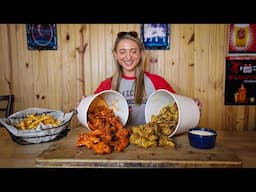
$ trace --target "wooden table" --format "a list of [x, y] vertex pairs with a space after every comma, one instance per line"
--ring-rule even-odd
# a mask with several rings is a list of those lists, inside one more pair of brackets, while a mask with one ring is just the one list
[[35, 159], [42, 151], [47, 149], [47, 148], [54, 143], [51, 142], [38, 144], [30, 145], [21, 145], [14, 142], [5, 128], [1, 127], [0, 128], [0, 168], [34, 168], [35, 166]]
[[256, 168], [256, 132], [252, 131], [233, 131], [217, 131], [217, 135], [216, 148], [208, 150], [201, 150], [193, 148], [189, 146], [186, 134], [178, 136], [174, 139], [177, 144], [177, 148], [171, 148], [167, 149], [163, 148], [159, 148], [144, 149], [131, 145], [126, 148], [124, 152], [116, 152], [106, 155], [96, 155], [91, 151], [84, 147], [80, 148], [75, 147], [76, 140], [79, 133], [87, 129], [79, 126], [78, 128], [73, 128], [68, 134], [68, 136], [60, 140], [46, 143], [27, 145], [20, 145], [13, 142], [5, 128], [0, 128], [0, 168], [34, 168], [57, 167], [94, 168], [164, 168], [187, 167], [200, 167], [204, 168], [213, 167], [233, 167]]
[[206, 168], [216, 167], [220, 168], [225, 167], [242, 167], [242, 162], [236, 154], [224, 148], [223, 144], [217, 144], [214, 149], [202, 150], [194, 148], [189, 145], [187, 133], [180, 135], [173, 138], [178, 147], [161, 147], [141, 148], [135, 145], [130, 144], [123, 152], [115, 152], [108, 154], [100, 155], [85, 147], [76, 147], [77, 136], [81, 132], [85, 132], [86, 128], [77, 128], [63, 141], [52, 145], [46, 150], [41, 153], [36, 159], [36, 167], [59, 167], [82, 168], [185, 168], [190, 167], [197, 168], [208, 167]]

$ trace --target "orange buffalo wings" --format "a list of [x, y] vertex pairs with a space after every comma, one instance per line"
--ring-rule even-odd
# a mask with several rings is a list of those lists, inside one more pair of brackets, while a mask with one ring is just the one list
[[130, 136], [129, 130], [125, 129], [119, 117], [115, 116], [113, 110], [105, 106], [99, 106], [94, 109], [88, 112], [88, 125], [92, 131], [89, 133], [83, 133], [79, 134], [76, 146], [78, 147], [85, 146], [90, 149], [93, 149], [96, 153], [101, 154], [106, 154], [110, 153], [115, 150], [116, 151], [122, 151], [129, 143], [129, 134]]

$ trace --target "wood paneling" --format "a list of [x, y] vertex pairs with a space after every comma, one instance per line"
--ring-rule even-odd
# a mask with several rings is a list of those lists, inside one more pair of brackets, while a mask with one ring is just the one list
[[[84, 94], [87, 95], [93, 94], [99, 83], [107, 77], [111, 76], [115, 69], [112, 53], [113, 44], [117, 33], [120, 31], [130, 31], [134, 30], [140, 33], [140, 24], [57, 24], [57, 41], [58, 49], [54, 50], [40, 51], [27, 49], [26, 29], [24, 24], [0, 24], [0, 94], [14, 93], [15, 97], [14, 111], [18, 111], [31, 107], [42, 107], [60, 110], [67, 112], [75, 107], [78, 101]], [[256, 106], [224, 106], [225, 57], [227, 54], [227, 36], [228, 24], [171, 24], [170, 50], [146, 50], [146, 70], [163, 76], [173, 87], [179, 94], [191, 97], [199, 97], [203, 104], [203, 107], [199, 126], [212, 128], [218, 130], [254, 130], [256, 126]], [[79, 123], [76, 118], [72, 118], [71, 127], [75, 126]], [[86, 45], [84, 52], [80, 50]]]
[[11, 67], [10, 62], [11, 64], [10, 58], [11, 60], [10, 53], [10, 46], [9, 39], [10, 33], [9, 35], [8, 25], [3, 24], [1, 25], [0, 26], [0, 59], [1, 57], [0, 64], [1, 68], [0, 73], [0, 84], [1, 90], [6, 91], [6, 93], [10, 93], [12, 91], [11, 86], [12, 79], [11, 78]]

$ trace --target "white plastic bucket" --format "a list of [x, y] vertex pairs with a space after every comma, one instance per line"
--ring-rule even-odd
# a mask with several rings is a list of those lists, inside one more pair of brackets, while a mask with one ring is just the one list
[[113, 110], [116, 116], [117, 116], [121, 119], [122, 125], [123, 123], [124, 127], [127, 122], [129, 114], [129, 110], [127, 101], [126, 100], [119, 92], [112, 90], [107, 90], [99, 93], [87, 96], [81, 100], [81, 101], [77, 107], [77, 117], [80, 123], [86, 127], [90, 130], [90, 129], [87, 122], [87, 113], [90, 106], [94, 100], [98, 97], [102, 97], [106, 103], [108, 107], [109, 108]]
[[149, 97], [145, 107], [145, 117], [146, 123], [150, 122], [151, 120], [151, 116], [154, 115], [158, 115], [161, 109], [173, 103], [177, 104], [179, 114], [178, 123], [175, 129], [169, 136], [170, 137], [174, 136], [173, 135], [182, 133], [187, 131], [191, 128], [193, 128], [197, 126], [199, 122], [200, 118], [200, 111], [198, 106], [196, 102], [191, 98], [184, 96], [175, 94], [163, 89], [159, 89], [152, 93]]

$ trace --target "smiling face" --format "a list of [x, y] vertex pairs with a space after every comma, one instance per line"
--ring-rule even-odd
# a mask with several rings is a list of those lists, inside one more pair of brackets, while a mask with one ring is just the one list
[[114, 51], [114, 55], [118, 63], [122, 66], [123, 70], [123, 74], [130, 77], [135, 77], [135, 71], [137, 64], [139, 64], [140, 61], [142, 56], [144, 53], [144, 51], [140, 49], [137, 43], [129, 39], [124, 39], [120, 41], [117, 47], [116, 51]]

